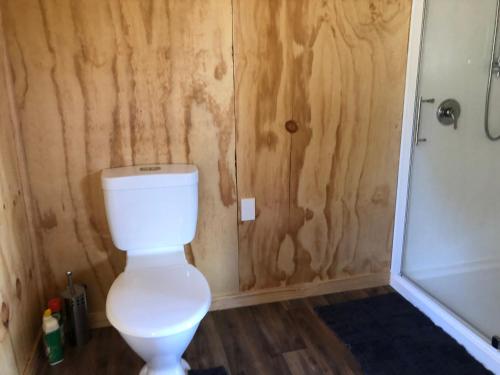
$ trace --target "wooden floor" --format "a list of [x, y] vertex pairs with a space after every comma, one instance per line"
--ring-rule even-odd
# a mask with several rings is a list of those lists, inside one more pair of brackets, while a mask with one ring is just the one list
[[[194, 369], [204, 369], [223, 365], [231, 375], [298, 374], [362, 374], [359, 364], [344, 345], [317, 316], [313, 310], [315, 306], [326, 305], [392, 292], [390, 286], [371, 289], [340, 293], [318, 297], [212, 312], [205, 317], [185, 354], [186, 359]], [[113, 328], [104, 328], [93, 331], [92, 341], [80, 350], [67, 350], [64, 362], [54, 367], [44, 365], [38, 373], [43, 374], [137, 374], [144, 363], [126, 344]]]

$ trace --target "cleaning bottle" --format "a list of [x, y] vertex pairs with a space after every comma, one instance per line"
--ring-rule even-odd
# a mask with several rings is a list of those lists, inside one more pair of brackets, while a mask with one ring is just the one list
[[58, 322], [61, 335], [61, 343], [63, 347], [64, 345], [64, 318], [62, 308], [62, 304], [61, 299], [56, 297], [57, 298], [51, 298], [48, 302], [48, 307], [51, 311], [52, 312], [52, 316], [57, 319]]
[[45, 309], [43, 317], [43, 325], [42, 323], [44, 340], [46, 352], [48, 359], [50, 365], [55, 365], [63, 361], [63, 350], [61, 340], [61, 334], [59, 325], [57, 319], [52, 316], [52, 311], [49, 309]]

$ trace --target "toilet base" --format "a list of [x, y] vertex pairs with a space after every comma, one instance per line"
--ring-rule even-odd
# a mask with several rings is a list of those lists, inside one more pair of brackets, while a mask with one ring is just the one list
[[130, 347], [145, 361], [145, 367], [141, 370], [140, 375], [186, 375], [189, 367], [186, 361], [181, 358], [192, 339], [199, 325], [195, 325], [187, 329], [177, 333], [165, 336], [155, 337], [144, 337], [132, 336], [119, 331], [121, 335]]
[[147, 366], [147, 364], [144, 365], [141, 370], [139, 374], [140, 375], [186, 375], [190, 369], [190, 367], [187, 361], [181, 358], [180, 368], [179, 369], [157, 370], [150, 371]]

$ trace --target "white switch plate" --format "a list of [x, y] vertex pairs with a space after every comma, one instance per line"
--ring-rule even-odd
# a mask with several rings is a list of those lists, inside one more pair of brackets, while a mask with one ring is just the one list
[[241, 213], [241, 221], [251, 221], [255, 220], [255, 198], [244, 198], [246, 199], [241, 199], [241, 207], [240, 205]]

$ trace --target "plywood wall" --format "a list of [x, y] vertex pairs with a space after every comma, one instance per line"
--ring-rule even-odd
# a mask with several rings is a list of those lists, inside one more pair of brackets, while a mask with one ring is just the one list
[[42, 289], [39, 277], [39, 258], [30, 241], [30, 228], [25, 204], [26, 192], [23, 187], [22, 168], [20, 161], [22, 152], [18, 147], [16, 135], [16, 114], [8, 94], [11, 90], [6, 69], [5, 46], [1, 31], [0, 22], [0, 374], [6, 375], [22, 373], [26, 366], [33, 350], [37, 335], [41, 325], [41, 305]]
[[[85, 0], [0, 0], [19, 116], [33, 203], [36, 238], [44, 257], [43, 275], [49, 294], [63, 287], [65, 270], [73, 270], [77, 279], [88, 284], [92, 312], [102, 312], [108, 288], [124, 266], [125, 255], [113, 247], [106, 222], [99, 177], [102, 168], [158, 162], [186, 162], [198, 164], [200, 172], [200, 213], [197, 238], [185, 252], [207, 277], [214, 295], [221, 295], [388, 271], [410, 7], [410, 0]], [[239, 223], [237, 212], [238, 198], [257, 197], [257, 221]]]
[[257, 221], [240, 223], [239, 276], [241, 290], [264, 288], [373, 273], [388, 272], [389, 267], [403, 97], [403, 88], [411, 1], [298, 0], [288, 1], [236, 0], [234, 13], [238, 182], [238, 192], [241, 197], [257, 197]]
[[65, 270], [73, 270], [77, 280], [88, 283], [91, 311], [103, 311], [108, 288], [124, 267], [125, 254], [113, 248], [107, 226], [100, 184], [100, 172], [103, 168], [150, 163], [195, 163], [200, 169], [200, 214], [196, 239], [187, 250], [188, 257], [205, 273], [215, 293], [229, 293], [238, 291], [237, 247], [232, 44], [231, 0], [150, 1], [88, 0], [83, 1], [51, 0], [2, 0], [2, 7], [11, 64], [15, 81], [15, 97], [22, 127], [39, 240], [48, 263], [45, 278], [51, 280], [51, 293], [64, 287]]

